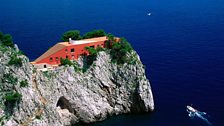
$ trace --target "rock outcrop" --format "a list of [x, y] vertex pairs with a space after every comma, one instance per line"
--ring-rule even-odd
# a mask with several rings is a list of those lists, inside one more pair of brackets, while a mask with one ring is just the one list
[[[7, 126], [16, 125], [30, 125], [43, 126], [52, 125], [56, 126], [65, 125], [73, 125], [79, 122], [85, 123], [89, 123], [104, 120], [109, 116], [126, 113], [143, 112], [149, 112], [154, 110], [154, 103], [150, 83], [146, 77], [144, 68], [136, 52], [132, 51], [131, 56], [136, 56], [137, 62], [133, 64], [126, 64], [118, 65], [114, 63], [111, 63], [110, 55], [104, 51], [99, 53], [96, 60], [86, 72], [76, 71], [74, 67], [62, 66], [55, 69], [43, 72], [37, 70], [28, 62], [28, 58], [22, 55], [18, 55], [18, 57], [22, 58], [22, 66], [7, 65], [12, 54], [18, 52], [18, 50], [6, 49], [8, 50], [0, 51], [0, 79], [1, 84], [0, 89], [1, 91], [0, 122]], [[4, 81], [4, 74], [9, 74], [18, 79], [17, 80], [12, 89], [18, 92], [22, 95], [21, 99], [16, 103], [16, 107], [13, 108], [13, 113], [9, 116], [7, 113], [7, 108], [6, 101], [4, 97], [7, 93], [6, 89], [10, 87], [8, 82]], [[20, 82], [26, 80], [29, 84], [25, 87], [21, 87]]]

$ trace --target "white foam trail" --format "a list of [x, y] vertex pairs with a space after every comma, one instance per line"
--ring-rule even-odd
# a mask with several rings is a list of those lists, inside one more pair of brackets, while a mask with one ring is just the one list
[[196, 117], [197, 116], [206, 122], [208, 125], [213, 126], [213, 124], [212, 123], [207, 120], [209, 119], [207, 119], [200, 114], [198, 113], [196, 113]]

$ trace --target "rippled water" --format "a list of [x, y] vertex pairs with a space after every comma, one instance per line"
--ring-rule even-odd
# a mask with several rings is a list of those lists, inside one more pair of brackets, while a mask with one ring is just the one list
[[[36, 58], [57, 42], [60, 41], [60, 35], [64, 32], [71, 29], [78, 29], [83, 33], [95, 29], [104, 29], [109, 32], [119, 36], [123, 36], [127, 38], [141, 57], [142, 61], [147, 67], [147, 75], [151, 83], [154, 94], [156, 108], [155, 112], [151, 114], [135, 115], [130, 115], [113, 117], [101, 123], [97, 123], [93, 125], [123, 125], [178, 126], [200, 126], [207, 125], [203, 122], [198, 120], [192, 120], [186, 115], [185, 106], [192, 103], [196, 108], [202, 111], [206, 111], [210, 115], [209, 120], [216, 126], [224, 126], [223, 118], [224, 106], [223, 94], [224, 90], [224, 0], [167, 0], [123, 0], [119, 1], [111, 0], [32, 0], [8, 0], [6, 1], [1, 1], [0, 8], [1, 15], [0, 18], [0, 28], [3, 32], [12, 34], [15, 41], [31, 60]], [[150, 17], [147, 13], [151, 13]]]

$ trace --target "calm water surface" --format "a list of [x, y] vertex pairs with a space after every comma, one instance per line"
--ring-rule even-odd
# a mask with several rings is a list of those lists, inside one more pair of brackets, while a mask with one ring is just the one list
[[[154, 95], [156, 108], [155, 112], [151, 114], [118, 116], [113, 117], [103, 122], [94, 124], [102, 126], [107, 125], [111, 126], [118, 125], [165, 126], [207, 126], [203, 121], [189, 119], [185, 110], [185, 105], [192, 104], [198, 109], [209, 113], [209, 120], [216, 126], [224, 126], [223, 116], [224, 110], [224, 44], [224, 0], [124, 0], [48, 0], [2, 0], [0, 6], [0, 30], [13, 35], [14, 40], [31, 60], [36, 58], [60, 40], [60, 35], [67, 30], [78, 29], [83, 33], [95, 29], [104, 29], [109, 32], [119, 36], [123, 36], [128, 39], [139, 54], [143, 63], [147, 66], [147, 75], [151, 83]], [[146, 15], [151, 12], [151, 16]]]

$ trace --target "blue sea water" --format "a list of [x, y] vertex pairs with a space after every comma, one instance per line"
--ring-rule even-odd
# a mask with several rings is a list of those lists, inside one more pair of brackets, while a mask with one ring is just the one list
[[[185, 106], [191, 104], [196, 108], [209, 114], [209, 119], [214, 126], [224, 126], [224, 50], [224, 0], [124, 0], [28, 0], [1, 0], [0, 5], [0, 30], [4, 32], [13, 35], [14, 41], [25, 53], [31, 60], [37, 58], [51, 46], [60, 41], [61, 34], [68, 30], [74, 29], [78, 29], [83, 33], [95, 29], [103, 29], [118, 36], [123, 36], [127, 38], [140, 56], [142, 61], [146, 66], [147, 77], [150, 80], [154, 95], [155, 105], [155, 112], [148, 114], [117, 116], [110, 118], [104, 122], [93, 124], [102, 126], [107, 125], [111, 126], [118, 125], [124, 125], [132, 126], [136, 125], [147, 126], [206, 126], [207, 124], [202, 121], [195, 119], [190, 119], [186, 114]], [[151, 15], [146, 15], [151, 12]]]

